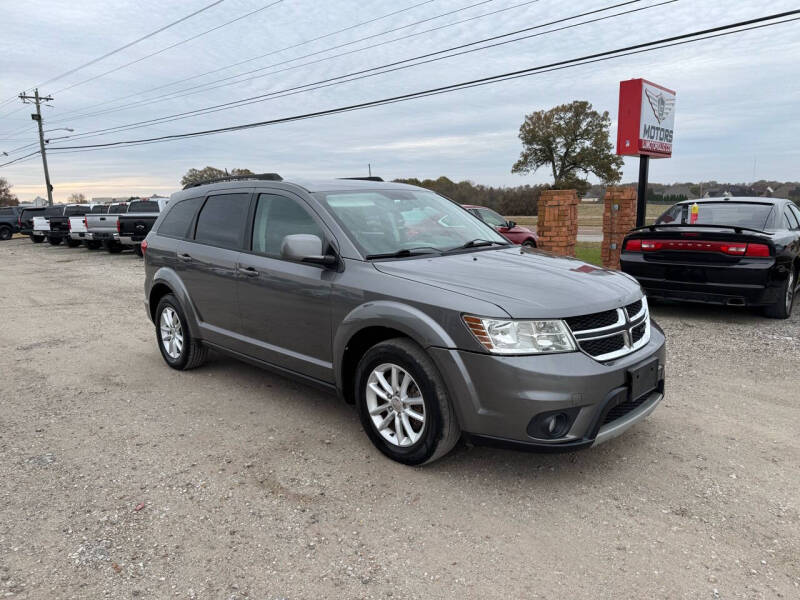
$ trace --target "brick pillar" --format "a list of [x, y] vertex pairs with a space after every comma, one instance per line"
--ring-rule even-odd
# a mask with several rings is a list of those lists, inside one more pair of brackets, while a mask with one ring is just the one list
[[624, 236], [635, 226], [636, 218], [637, 193], [634, 187], [609, 187], [606, 191], [604, 201], [602, 259], [603, 266], [607, 268], [619, 269], [621, 246]]
[[577, 208], [579, 200], [575, 190], [543, 190], [540, 195], [538, 205], [538, 218], [537, 231], [539, 248], [559, 255], [574, 256], [577, 237], [578, 221]]

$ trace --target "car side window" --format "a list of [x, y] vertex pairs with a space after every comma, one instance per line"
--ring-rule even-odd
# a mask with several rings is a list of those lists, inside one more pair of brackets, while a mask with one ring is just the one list
[[0, 208], [0, 216], [5, 216], [14, 214], [13, 213], [13, 209], [9, 208]]
[[800, 229], [800, 212], [793, 206], [787, 206], [786, 212], [789, 223], [792, 225], [790, 228], [795, 230]]
[[500, 215], [495, 212], [488, 209], [479, 209], [480, 216], [483, 221], [490, 225], [494, 227], [506, 227], [506, 222]]
[[280, 259], [281, 247], [285, 236], [296, 234], [314, 234], [324, 241], [325, 237], [322, 229], [305, 207], [293, 199], [283, 196], [271, 194], [260, 194], [255, 214], [251, 247], [253, 252]]
[[241, 246], [244, 228], [250, 203], [250, 193], [224, 194], [208, 197], [198, 216], [195, 233], [195, 241], [206, 244], [231, 249], [239, 249]]
[[183, 239], [189, 236], [189, 228], [200, 205], [202, 204], [203, 198], [192, 198], [180, 202], [174, 205], [170, 211], [165, 215], [163, 220], [158, 229], [158, 234], [161, 235]]
[[786, 228], [790, 230], [794, 230], [798, 228], [796, 220], [792, 214], [791, 215], [788, 209], [784, 211], [784, 224]]

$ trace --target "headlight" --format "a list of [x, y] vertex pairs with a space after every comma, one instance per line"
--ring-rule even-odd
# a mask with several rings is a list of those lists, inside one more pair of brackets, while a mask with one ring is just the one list
[[463, 320], [481, 344], [492, 353], [501, 354], [536, 354], [569, 352], [577, 350], [575, 343], [565, 323], [561, 320], [518, 320], [486, 318], [464, 315]]

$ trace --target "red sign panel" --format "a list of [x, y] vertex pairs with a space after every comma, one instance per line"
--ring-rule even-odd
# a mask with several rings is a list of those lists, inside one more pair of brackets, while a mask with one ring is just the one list
[[620, 82], [620, 89], [617, 140], [617, 154], [633, 156], [648, 155], [654, 158], [668, 158], [672, 155], [676, 93], [666, 88], [643, 79], [633, 79]]

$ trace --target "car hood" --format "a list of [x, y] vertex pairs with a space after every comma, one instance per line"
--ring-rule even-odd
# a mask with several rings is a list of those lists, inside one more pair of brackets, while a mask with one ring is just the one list
[[501, 308], [511, 317], [524, 318], [566, 317], [592, 313], [619, 307], [639, 299], [642, 294], [639, 284], [632, 278], [621, 272], [594, 267], [576, 259], [556, 256], [537, 250], [514, 247], [441, 256], [374, 262], [375, 268], [386, 274], [437, 287], [492, 303]]

